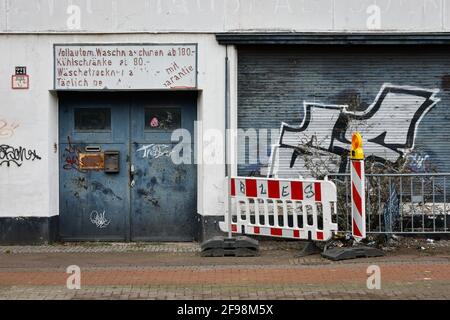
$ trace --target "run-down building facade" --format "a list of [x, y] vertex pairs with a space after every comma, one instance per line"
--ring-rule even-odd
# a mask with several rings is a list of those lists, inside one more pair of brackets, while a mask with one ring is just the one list
[[[297, 1], [260, 0], [100, 1], [0, 0], [0, 243], [91, 240], [130, 241], [189, 241], [208, 237], [218, 232], [217, 222], [226, 211], [226, 156], [232, 159], [231, 173], [235, 175], [275, 175], [293, 177], [311, 174], [301, 151], [305, 147], [315, 157], [324, 157], [328, 172], [346, 171], [346, 159], [352, 130], [359, 129], [365, 138], [366, 153], [381, 162], [395, 162], [401, 159], [415, 172], [437, 171], [449, 173], [450, 81], [450, 5], [447, 0], [387, 1], [325, 0]], [[230, 143], [225, 143], [226, 127], [243, 130], [231, 135]]]

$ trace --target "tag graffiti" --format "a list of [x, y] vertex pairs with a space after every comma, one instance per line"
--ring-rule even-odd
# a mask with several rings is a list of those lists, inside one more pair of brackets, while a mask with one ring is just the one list
[[69, 136], [67, 138], [68, 144], [64, 151], [63, 157], [64, 159], [63, 169], [66, 170], [71, 170], [73, 169], [81, 173], [85, 173], [85, 171], [80, 168], [80, 164], [79, 157], [81, 150], [73, 145]]
[[329, 105], [316, 103], [304, 102], [304, 117], [300, 126], [291, 126], [286, 123], [282, 123], [278, 149], [283, 150], [290, 149], [292, 154], [289, 166], [293, 169], [299, 155], [308, 154], [312, 148], [323, 154], [333, 154], [341, 158], [340, 172], [346, 171], [347, 159], [351, 144], [351, 132], [358, 130], [364, 138], [364, 147], [367, 155], [377, 161], [382, 162], [388, 161], [395, 162], [413, 150], [418, 126], [424, 117], [440, 100], [435, 95], [440, 91], [436, 89], [427, 89], [405, 86], [396, 86], [389, 84], [384, 84], [372, 104], [362, 111], [349, 110], [349, 105]]
[[19, 126], [19, 124], [13, 122], [11, 123], [3, 119], [0, 119], [0, 138], [8, 138], [13, 136], [15, 132], [15, 131]]
[[30, 161], [41, 160], [41, 157], [37, 154], [36, 150], [29, 150], [23, 147], [15, 147], [8, 145], [0, 145], [0, 167], [4, 164], [9, 167], [14, 164], [18, 167], [22, 166], [23, 162]]
[[161, 157], [164, 156], [169, 156], [171, 153], [170, 146], [168, 145], [163, 145], [152, 144], [148, 145], [145, 145], [135, 151], [139, 152], [143, 152], [142, 157], [143, 158], [152, 158], [156, 159]]
[[91, 223], [98, 227], [99, 229], [105, 228], [109, 225], [111, 221], [105, 217], [105, 211], [101, 212], [96, 211], [98, 210], [93, 210], [90, 215], [90, 219]]
[[406, 155], [405, 160], [406, 158], [406, 163], [410, 169], [414, 172], [420, 172], [424, 173], [428, 171], [429, 169], [429, 162], [430, 156], [427, 154], [422, 154], [414, 152], [411, 153]]

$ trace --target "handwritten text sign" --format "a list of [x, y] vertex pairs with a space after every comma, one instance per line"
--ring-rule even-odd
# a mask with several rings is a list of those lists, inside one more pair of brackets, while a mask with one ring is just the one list
[[54, 89], [59, 90], [135, 90], [188, 89], [197, 87], [197, 46], [193, 44], [138, 44], [134, 45], [112, 44], [87, 44], [77, 45], [54, 45]]

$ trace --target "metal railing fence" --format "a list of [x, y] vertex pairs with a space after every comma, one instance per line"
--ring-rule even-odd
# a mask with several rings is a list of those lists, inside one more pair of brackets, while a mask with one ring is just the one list
[[[447, 191], [450, 187], [450, 173], [413, 173], [409, 174], [366, 174], [366, 223], [367, 233], [390, 234], [417, 234], [440, 233], [450, 233], [450, 205]], [[351, 232], [351, 183], [349, 174], [331, 174], [326, 177], [335, 183], [337, 188], [337, 214], [336, 218], [340, 231]]]

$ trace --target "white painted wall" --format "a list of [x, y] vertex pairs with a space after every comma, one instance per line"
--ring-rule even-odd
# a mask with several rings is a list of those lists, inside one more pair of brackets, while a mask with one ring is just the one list
[[[0, 144], [36, 149], [42, 160], [24, 163], [20, 168], [0, 166], [0, 217], [15, 216], [50, 216], [58, 214], [58, 158], [53, 146], [57, 141], [57, 101], [55, 93], [51, 93], [53, 68], [53, 43], [92, 43], [193, 42], [199, 44], [198, 56], [199, 88], [198, 119], [203, 121], [202, 132], [212, 129], [224, 130], [224, 92], [225, 78], [224, 69], [225, 47], [218, 45], [212, 33], [228, 31], [306, 31], [443, 32], [450, 31], [450, 0], [132, 0], [0, 0], [0, 119], [19, 124], [13, 136], [0, 138]], [[223, 164], [210, 165], [198, 165], [198, 212], [207, 215], [219, 215], [224, 213], [224, 199], [226, 195]], [[26, 65], [31, 78], [30, 90], [11, 90], [11, 76], [16, 65]], [[230, 47], [231, 86], [232, 90], [231, 101], [233, 122], [236, 126], [236, 51]], [[204, 141], [199, 136], [198, 149], [203, 151]]]
[[[0, 0], [0, 31], [7, 32], [132, 32], [213, 32], [254, 30], [265, 31], [365, 31], [369, 30], [390, 31], [428, 31], [441, 32], [450, 30], [450, 0], [131, 0]], [[379, 18], [380, 24], [373, 23]], [[75, 22], [79, 18], [80, 23]]]
[[[136, 34], [134, 35], [0, 35], [1, 50], [0, 55], [0, 119], [20, 125], [14, 131], [14, 135], [0, 138], [0, 144], [5, 144], [35, 149], [42, 159], [34, 162], [25, 161], [20, 168], [12, 164], [8, 168], [4, 163], [0, 168], [0, 217], [39, 216], [45, 217], [58, 214], [58, 156], [53, 144], [58, 143], [57, 108], [56, 94], [50, 91], [53, 87], [53, 43], [198, 43], [198, 86], [200, 91], [198, 103], [198, 119], [202, 121], [202, 132], [213, 129], [223, 133], [225, 122], [225, 48], [216, 42], [214, 35], [202, 34]], [[198, 169], [198, 212], [207, 215], [221, 215], [224, 211], [224, 171], [223, 158], [219, 164], [199, 164]], [[26, 66], [30, 79], [30, 90], [11, 90], [11, 76], [14, 72], [14, 66]], [[223, 151], [203, 147], [204, 142], [201, 136], [197, 138], [198, 150], [223, 155]]]
[[[13, 133], [1, 135], [0, 144], [35, 149], [42, 160], [26, 161], [18, 168], [14, 163], [7, 167], [5, 163], [0, 167], [0, 216], [50, 216], [56, 214], [55, 204], [50, 205], [50, 194], [55, 191], [50, 189], [57, 177], [57, 170], [50, 170], [50, 163], [54, 161], [56, 154], [52, 152], [50, 147], [55, 141], [55, 132], [49, 132], [56, 127], [49, 124], [54, 107], [55, 102], [48, 90], [52, 84], [51, 74], [44, 76], [50, 70], [51, 58], [50, 51], [43, 49], [47, 46], [51, 48], [50, 42], [37, 36], [18, 37], [14, 36], [1, 36], [0, 41], [1, 45], [0, 82], [0, 119], [9, 126], [13, 124], [19, 125]], [[14, 66], [26, 65], [30, 74], [40, 76], [32, 77], [30, 90], [11, 90], [11, 76], [14, 72]]]

